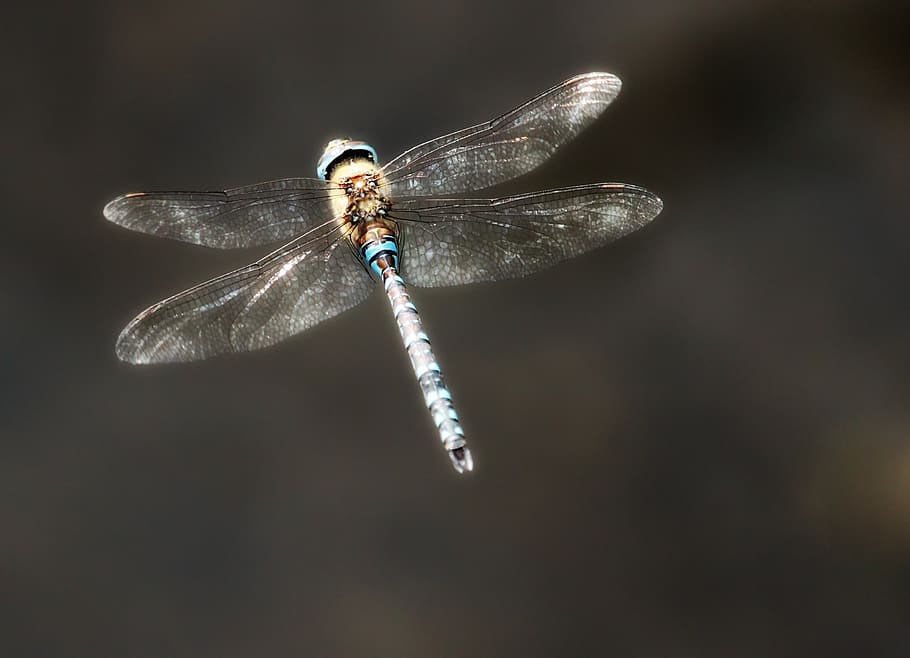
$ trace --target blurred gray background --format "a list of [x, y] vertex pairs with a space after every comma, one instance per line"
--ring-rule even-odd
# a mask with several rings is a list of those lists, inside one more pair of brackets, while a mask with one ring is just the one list
[[[910, 642], [910, 460], [907, 173], [910, 169], [910, 11], [906, 2], [586, 2], [318, 3], [222, 1], [32, 4], [6, 16], [2, 44], [4, 183], [0, 340], [0, 656], [21, 657], [548, 656], [906, 656]], [[666, 201], [661, 218], [628, 239], [523, 281], [414, 292], [460, 408], [478, 464], [473, 476], [457, 477], [439, 447], [382, 295], [272, 350], [196, 364], [141, 369], [116, 362], [112, 346], [121, 327], [147, 304], [265, 253], [218, 252], [130, 233], [103, 221], [100, 209], [116, 194], [139, 189], [218, 189], [285, 176], [310, 176], [324, 142], [340, 134], [368, 139], [386, 159], [417, 142], [493, 117], [571, 75], [588, 70], [610, 70], [624, 79], [624, 92], [598, 123], [539, 170], [498, 190], [509, 193], [606, 179], [646, 185]], [[376, 388], [364, 369], [382, 371], [386, 385]]]

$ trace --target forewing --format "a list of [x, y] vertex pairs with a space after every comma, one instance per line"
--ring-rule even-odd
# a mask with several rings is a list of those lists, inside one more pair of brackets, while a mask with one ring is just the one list
[[305, 232], [332, 215], [330, 197], [342, 192], [332, 183], [317, 179], [294, 178], [271, 181], [221, 192], [148, 192], [127, 194], [108, 203], [103, 212], [107, 219], [131, 230], [206, 246], [225, 249], [256, 246], [289, 240]]
[[614, 183], [603, 183], [487, 200], [415, 198], [396, 203], [390, 215], [399, 222], [403, 237], [402, 274], [412, 284], [425, 287], [446, 286], [521, 277], [541, 270], [555, 263], [609, 243], [643, 226], [655, 218], [663, 207], [660, 198], [637, 186]]
[[497, 119], [443, 136], [410, 149], [383, 167], [391, 198], [456, 193], [486, 188], [529, 172], [547, 160], [560, 146], [573, 138], [597, 118], [619, 93], [621, 86], [620, 78], [608, 73], [587, 73], [569, 79]]
[[118, 358], [133, 363], [172, 362], [198, 360], [224, 353], [249, 351], [269, 346], [354, 306], [367, 298], [374, 284], [352, 252], [347, 239], [337, 230], [320, 238], [292, 242], [255, 263], [197, 286], [158, 303], [139, 314], [121, 333], [116, 348]]

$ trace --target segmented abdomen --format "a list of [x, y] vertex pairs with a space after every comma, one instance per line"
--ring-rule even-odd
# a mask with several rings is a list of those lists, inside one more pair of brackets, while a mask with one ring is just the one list
[[381, 272], [386, 293], [391, 304], [404, 345], [424, 396], [425, 402], [432, 416], [442, 442], [458, 472], [470, 471], [473, 467], [472, 457], [465, 443], [464, 434], [437, 361], [416, 309], [408, 294], [403, 281], [394, 267], [388, 267]]

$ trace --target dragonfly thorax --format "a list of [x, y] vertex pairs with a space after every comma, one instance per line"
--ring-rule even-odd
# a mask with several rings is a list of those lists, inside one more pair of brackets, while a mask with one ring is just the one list
[[344, 221], [355, 225], [372, 220], [385, 218], [390, 207], [390, 202], [382, 192], [379, 173], [374, 171], [356, 174], [348, 177], [341, 178], [338, 182], [344, 194], [344, 207], [341, 214]]

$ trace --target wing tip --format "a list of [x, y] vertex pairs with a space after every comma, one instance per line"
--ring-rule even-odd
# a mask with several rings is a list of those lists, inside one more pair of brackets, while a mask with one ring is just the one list
[[116, 197], [105, 205], [102, 211], [103, 216], [109, 221], [120, 225], [128, 214], [128, 206], [131, 199], [143, 197], [148, 193], [140, 192], [132, 192]]
[[566, 82], [570, 83], [579, 82], [587, 80], [594, 80], [599, 79], [606, 83], [609, 87], [614, 88], [616, 93], [618, 94], [622, 86], [622, 79], [617, 75], [612, 73], [600, 71], [594, 71], [580, 74], [578, 74]]
[[647, 189], [639, 186], [629, 185], [627, 187], [635, 190], [641, 197], [647, 201], [650, 206], [649, 221], [653, 220], [655, 218], [661, 213], [664, 208], [664, 203], [661, 197]]
[[601, 183], [599, 187], [620, 193], [633, 194], [649, 206], [649, 210], [646, 214], [649, 222], [660, 214], [664, 208], [664, 202], [659, 196], [647, 189], [638, 185], [626, 183]]
[[168, 360], [156, 358], [156, 350], [151, 351], [143, 349], [148, 336], [143, 337], [141, 330], [143, 321], [160, 306], [156, 304], [144, 310], [130, 321], [119, 334], [115, 346], [115, 354], [120, 361], [135, 365], [146, 365]]
[[153, 362], [147, 359], [143, 359], [118, 345], [115, 349], [115, 353], [119, 361], [132, 365], [147, 365]]
[[653, 204], [659, 213], [663, 209], [664, 205], [662, 198], [656, 194], [647, 189], [643, 188], [639, 188], [644, 196]]
[[652, 201], [655, 207], [654, 215], [656, 216], [661, 213], [664, 208], [664, 204], [663, 200], [658, 196], [653, 194], [651, 195]]
[[150, 363], [149, 359], [144, 357], [136, 350], [130, 335], [134, 323], [132, 321], [120, 334], [116, 342], [115, 349], [115, 353], [118, 359], [122, 362], [137, 365], [141, 365]]

